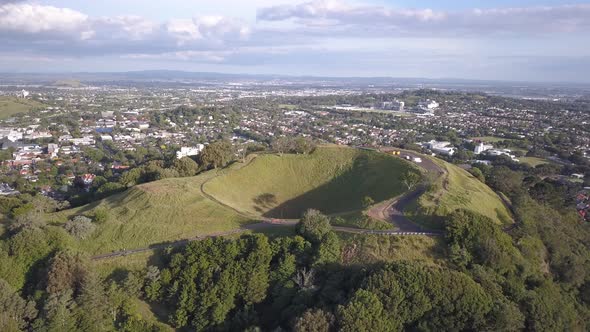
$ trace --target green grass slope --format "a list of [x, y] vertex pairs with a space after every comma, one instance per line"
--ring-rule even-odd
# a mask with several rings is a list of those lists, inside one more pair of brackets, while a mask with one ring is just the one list
[[137, 186], [122, 193], [110, 197], [93, 204], [61, 212], [53, 216], [56, 221], [62, 222], [76, 215], [91, 215], [98, 209], [106, 209], [110, 214], [107, 222], [99, 226], [90, 238], [78, 242], [79, 248], [93, 254], [104, 253], [124, 249], [140, 248], [154, 244], [188, 238], [235, 229], [250, 221], [232, 210], [203, 196], [200, 191], [200, 185], [207, 179], [216, 174], [209, 172], [196, 177], [167, 179]]
[[400, 178], [414, 166], [398, 158], [373, 152], [341, 147], [324, 146], [309, 155], [262, 155], [252, 161], [249, 165], [206, 182], [203, 188], [205, 192], [221, 202], [249, 214], [280, 218], [299, 218], [305, 209], [314, 208], [326, 213], [334, 213], [361, 209], [363, 196], [371, 196], [376, 202], [402, 194], [405, 190]]
[[445, 169], [447, 174], [439, 177], [435, 179], [429, 189], [411, 206], [406, 209], [405, 214], [416, 222], [421, 224], [429, 228], [440, 229], [443, 227], [442, 218], [447, 215], [458, 209], [464, 209], [474, 211], [490, 218], [498, 223], [507, 224], [512, 222], [509, 211], [501, 199], [493, 190], [466, 171], [456, 166], [438, 159], [434, 159], [436, 163]]
[[8, 118], [16, 114], [29, 112], [30, 111], [40, 109], [45, 107], [45, 105], [39, 102], [32, 100], [26, 99], [22, 99], [14, 97], [0, 96], [0, 119]]

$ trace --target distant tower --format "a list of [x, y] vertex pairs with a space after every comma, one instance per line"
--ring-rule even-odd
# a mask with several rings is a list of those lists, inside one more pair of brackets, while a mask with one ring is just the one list
[[404, 111], [405, 105], [405, 101], [404, 103], [403, 101], [399, 103], [399, 111], [402, 112]]

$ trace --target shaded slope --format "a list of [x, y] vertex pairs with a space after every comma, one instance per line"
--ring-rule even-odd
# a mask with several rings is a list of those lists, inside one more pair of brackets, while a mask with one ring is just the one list
[[213, 179], [203, 186], [203, 190], [225, 204], [244, 212], [268, 217], [285, 218], [299, 218], [302, 212], [309, 208], [314, 208], [326, 213], [334, 213], [361, 209], [363, 197], [370, 196], [376, 201], [384, 200], [401, 194], [406, 190], [401, 183], [401, 178], [412, 166], [405, 161], [383, 154], [342, 147], [321, 147], [310, 155], [264, 155], [257, 158], [248, 166]]

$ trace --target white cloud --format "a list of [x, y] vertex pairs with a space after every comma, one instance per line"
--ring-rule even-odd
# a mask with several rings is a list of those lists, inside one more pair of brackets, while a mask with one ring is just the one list
[[374, 33], [410, 36], [454, 35], [459, 36], [471, 35], [478, 36], [491, 34], [512, 35], [548, 34], [570, 32], [587, 32], [590, 28], [590, 4], [495, 9], [476, 9], [460, 11], [437, 11], [430, 9], [398, 9], [374, 6], [352, 6], [343, 1], [333, 0], [327, 1], [321, 0], [295, 5], [285, 5], [262, 8], [257, 12], [258, 21], [296, 21], [303, 27], [309, 26], [315, 22], [331, 22], [333, 27], [347, 27], [346, 33], [364, 33], [369, 36]]
[[[81, 11], [45, 5], [34, 2], [0, 0], [0, 59], [55, 59], [72, 59], [76, 62], [119, 59], [130, 64], [145, 62], [172, 63], [177, 65], [202, 64], [275, 68], [288, 68], [297, 73], [304, 68], [313, 73], [332, 71], [378, 72], [395, 68], [413, 68], [418, 74], [423, 66], [432, 72], [456, 71], [485, 62], [500, 68], [503, 63], [521, 61], [529, 55], [552, 54], [553, 58], [573, 62], [571, 56], [586, 56], [577, 62], [583, 73], [590, 50], [582, 38], [590, 29], [590, 5], [578, 5], [451, 11], [424, 9], [403, 9], [384, 6], [363, 5], [339, 0], [327, 0], [284, 5], [288, 0], [255, 0], [251, 2], [232, 0], [219, 0], [214, 4], [204, 4], [183, 17], [171, 17], [161, 21], [147, 18], [152, 16], [115, 15], [94, 17]], [[251, 19], [255, 6], [271, 6], [257, 10], [257, 21], [251, 21], [242, 11], [248, 11]], [[178, 5], [193, 0], [172, 0]], [[536, 60], [546, 68], [549, 60]], [[492, 56], [511, 55], [500, 61]], [[0, 61], [0, 68], [10, 68], [5, 62]], [[227, 15], [210, 15], [221, 11]], [[242, 19], [229, 18], [228, 13]], [[224, 4], [232, 8], [223, 11]], [[491, 38], [497, 36], [511, 38]]]
[[30, 34], [51, 33], [66, 34], [79, 37], [88, 36], [91, 31], [87, 25], [88, 21], [88, 16], [84, 14], [70, 9], [28, 4], [10, 4], [0, 5], [0, 32], [10, 32]]

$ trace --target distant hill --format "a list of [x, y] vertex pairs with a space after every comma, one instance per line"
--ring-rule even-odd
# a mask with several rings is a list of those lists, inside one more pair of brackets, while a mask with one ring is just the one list
[[47, 106], [43, 104], [34, 100], [28, 99], [19, 98], [10, 96], [0, 96], [0, 119], [5, 119], [17, 114], [45, 108]]
[[52, 83], [52, 86], [61, 87], [67, 87], [78, 88], [86, 86], [79, 81], [80, 80], [70, 79], [60, 79], [62, 80], [58, 80]]

